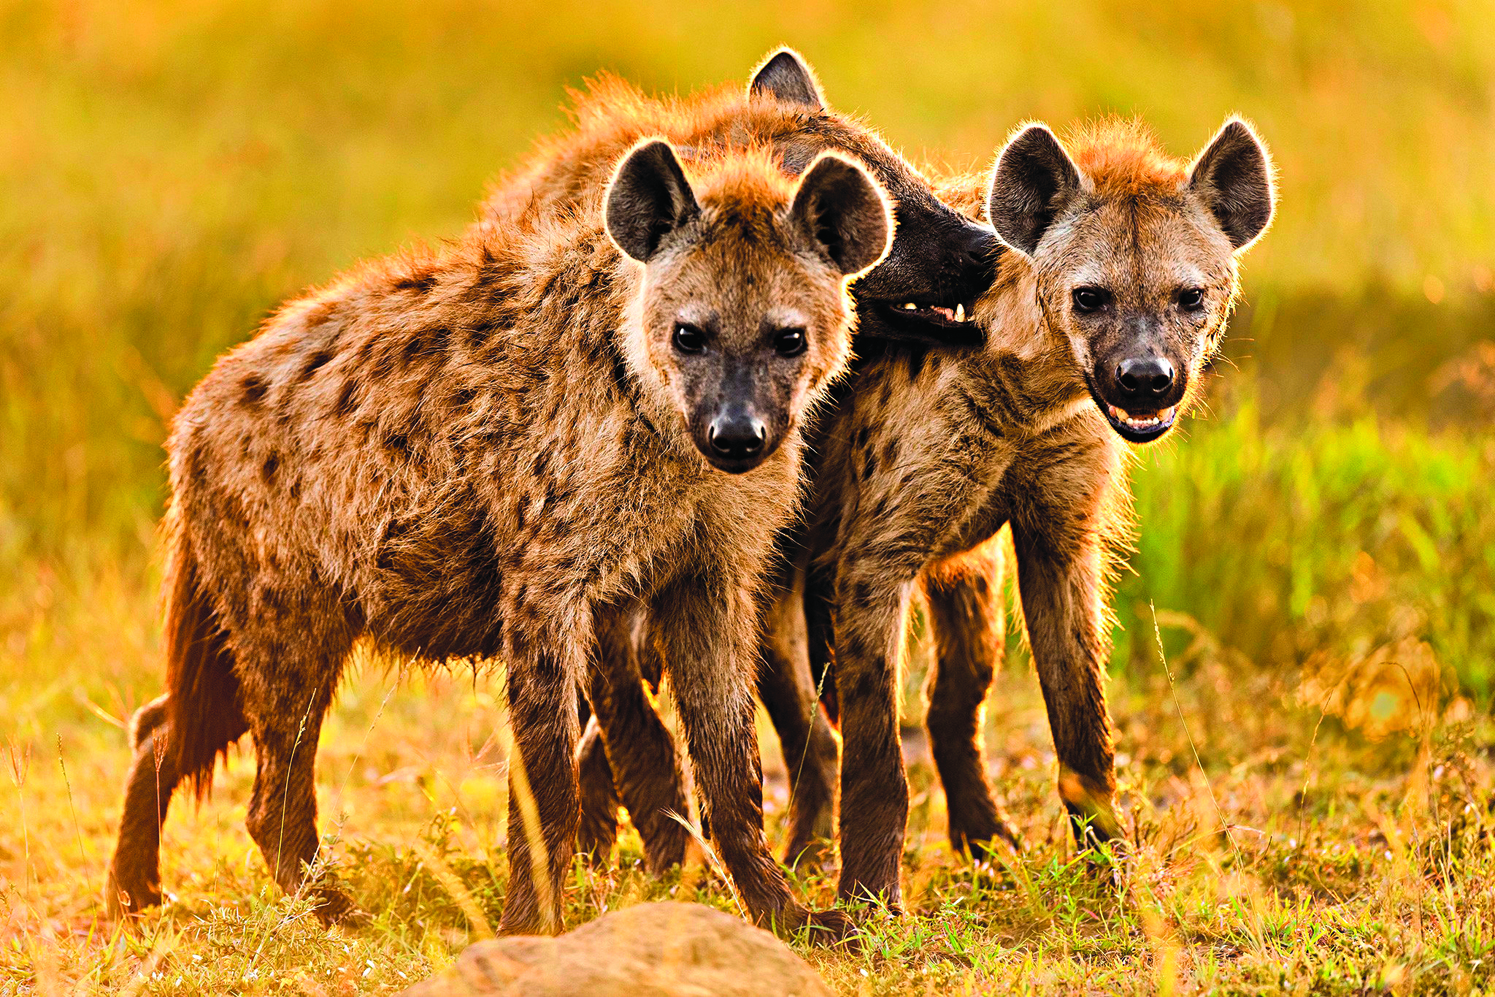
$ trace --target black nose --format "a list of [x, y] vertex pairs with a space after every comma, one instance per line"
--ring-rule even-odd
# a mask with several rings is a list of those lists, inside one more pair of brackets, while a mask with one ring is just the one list
[[980, 270], [994, 270], [994, 263], [1000, 252], [1000, 243], [993, 231], [982, 226], [966, 224], [962, 240], [962, 255], [967, 266]]
[[1116, 374], [1117, 382], [1126, 393], [1136, 396], [1162, 396], [1172, 387], [1175, 375], [1174, 369], [1170, 361], [1163, 357], [1128, 358], [1119, 364]]
[[708, 426], [708, 442], [713, 452], [724, 458], [738, 460], [752, 457], [763, 451], [766, 441], [766, 428], [760, 420], [748, 412], [738, 409], [719, 413]]

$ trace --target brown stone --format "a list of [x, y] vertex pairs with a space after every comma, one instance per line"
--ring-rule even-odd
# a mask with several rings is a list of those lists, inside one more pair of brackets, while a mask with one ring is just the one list
[[830, 997], [831, 992], [812, 968], [773, 935], [734, 916], [697, 904], [667, 902], [642, 904], [608, 914], [560, 937], [514, 936], [469, 945], [450, 969], [405, 991], [401, 997], [581, 997], [759, 997], [769, 995], [788, 997]]

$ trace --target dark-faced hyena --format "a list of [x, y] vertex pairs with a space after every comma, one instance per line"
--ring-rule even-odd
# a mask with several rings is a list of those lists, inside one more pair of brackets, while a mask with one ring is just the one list
[[[1274, 187], [1268, 153], [1244, 122], [1230, 120], [1191, 167], [1165, 157], [1134, 126], [1110, 125], [1076, 139], [1073, 159], [1045, 127], [1031, 126], [1006, 145], [987, 192], [979, 177], [955, 179], [940, 188], [941, 196], [975, 214], [983, 205], [1007, 245], [994, 286], [977, 304], [976, 317], [989, 336], [983, 350], [955, 355], [893, 348], [863, 358], [841, 401], [812, 436], [814, 490], [800, 563], [809, 565], [804, 608], [815, 665], [832, 668], [844, 750], [840, 798], [841, 895], [899, 899], [898, 867], [908, 806], [898, 733], [897, 672], [909, 599], [922, 584], [936, 640], [937, 668], [929, 689], [929, 726], [934, 756], [949, 799], [951, 839], [958, 848], [1011, 836], [993, 803], [981, 759], [978, 715], [1001, 648], [999, 529], [1011, 526], [1021, 601], [1058, 755], [1060, 796], [1082, 830], [1102, 838], [1115, 834], [1113, 750], [1102, 677], [1109, 646], [1105, 587], [1108, 563], [1127, 530], [1126, 444], [1159, 439], [1198, 393], [1202, 368], [1219, 344], [1237, 291], [1237, 258], [1265, 230], [1274, 209]], [[793, 620], [781, 606], [769, 619]]]
[[[830, 153], [814, 160], [797, 183], [759, 151], [718, 158], [689, 180], [666, 141], [637, 143], [566, 218], [528, 224], [513, 218], [477, 229], [451, 248], [379, 262], [283, 308], [254, 339], [226, 355], [186, 401], [170, 433], [168, 693], [137, 717], [137, 751], [108, 888], [109, 903], [130, 911], [159, 900], [158, 827], [173, 788], [185, 778], [206, 789], [217, 755], [248, 731], [259, 762], [246, 824], [280, 886], [297, 891], [318, 849], [313, 771], [318, 734], [351, 644], [361, 637], [420, 659], [501, 659], [506, 666], [512, 731], [508, 849], [511, 874], [501, 931], [556, 931], [577, 818], [575, 687], [585, 679], [596, 632], [643, 604], [668, 627], [667, 660], [719, 851], [752, 917], [791, 926], [809, 921], [764, 844], [751, 688], [758, 623], [755, 598], [777, 527], [790, 517], [800, 486], [801, 422], [849, 357], [850, 279], [885, 255], [893, 224], [885, 194], [858, 164]], [[313, 884], [329, 922], [349, 911], [349, 900], [329, 884]]]
[[[603, 81], [577, 100], [577, 128], [541, 145], [538, 161], [501, 184], [487, 200], [480, 226], [508, 218], [540, 219], [564, 216], [625, 148], [641, 134], [665, 134], [689, 157], [704, 160], [756, 144], [769, 150], [794, 175], [824, 149], [850, 151], [876, 175], [892, 198], [898, 226], [889, 256], [854, 284], [858, 343], [889, 341], [961, 348], [979, 344], [981, 336], [970, 316], [976, 297], [991, 284], [999, 245], [992, 230], [937, 200], [928, 182], [862, 122], [828, 108], [812, 71], [797, 54], [785, 48], [769, 55], [744, 90], [724, 89], [675, 100], [654, 100], [618, 80]], [[671, 742], [637, 679], [658, 680], [659, 663], [650, 646], [631, 646], [632, 621], [622, 620], [602, 636], [601, 660], [634, 680], [592, 684], [592, 706], [615, 734], [605, 752], [598, 723], [588, 724], [581, 753], [581, 776], [586, 787], [581, 840], [587, 850], [604, 850], [614, 835], [619, 798], [612, 796], [613, 785], [648, 842], [647, 863], [656, 871], [682, 858], [687, 834], [668, 814], [685, 811], [686, 803]], [[828, 835], [838, 745], [820, 713], [807, 707], [810, 673], [773, 647], [783, 666], [763, 668], [760, 692], [783, 736], [792, 769], [806, 772], [794, 800], [804, 837]]]

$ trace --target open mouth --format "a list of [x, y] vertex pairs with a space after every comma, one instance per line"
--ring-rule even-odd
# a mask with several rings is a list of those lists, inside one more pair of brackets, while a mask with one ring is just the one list
[[892, 311], [900, 317], [946, 326], [958, 327], [969, 323], [967, 306], [963, 302], [950, 306], [935, 304], [923, 304], [915, 302], [887, 303], [884, 307]]
[[957, 302], [881, 301], [876, 303], [877, 312], [884, 325], [894, 333], [894, 338], [927, 345], [944, 346], [980, 346], [984, 341], [984, 336], [972, 316], [974, 306], [972, 302]]
[[1100, 406], [1116, 432], [1128, 441], [1139, 443], [1157, 439], [1170, 429], [1177, 415], [1177, 405], [1154, 411], [1131, 411], [1103, 402]]

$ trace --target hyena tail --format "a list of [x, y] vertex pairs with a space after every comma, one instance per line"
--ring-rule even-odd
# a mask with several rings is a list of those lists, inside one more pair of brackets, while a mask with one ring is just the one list
[[178, 533], [173, 537], [166, 587], [166, 619], [167, 691], [166, 714], [168, 749], [173, 755], [179, 780], [189, 780], [199, 800], [208, 793], [217, 759], [249, 728], [241, 708], [239, 683], [233, 667], [234, 659], [207, 592], [202, 587], [197, 559], [187, 538]]

